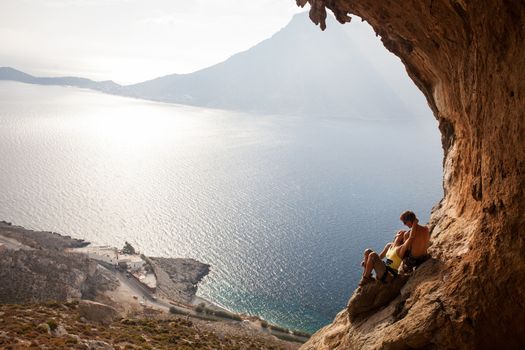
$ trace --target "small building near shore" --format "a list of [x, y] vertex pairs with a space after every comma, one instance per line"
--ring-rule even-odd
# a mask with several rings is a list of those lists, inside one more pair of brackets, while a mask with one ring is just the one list
[[118, 266], [130, 271], [130, 272], [134, 272], [139, 270], [142, 269], [145, 263], [143, 259], [140, 256], [136, 255], [124, 255], [120, 254], [119, 257], [118, 262]]

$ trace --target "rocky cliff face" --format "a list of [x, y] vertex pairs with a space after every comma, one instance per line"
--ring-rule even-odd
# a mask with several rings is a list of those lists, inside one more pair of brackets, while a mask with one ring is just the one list
[[0, 253], [0, 304], [7, 303], [19, 303], [40, 302], [52, 300], [59, 301], [81, 298], [95, 298], [98, 293], [115, 288], [119, 284], [113, 277], [97, 267], [95, 262], [79, 254], [70, 254], [51, 250], [40, 249], [36, 250], [8, 250]]
[[209, 272], [211, 266], [193, 259], [183, 258], [168, 258], [156, 257], [150, 259], [154, 271], [157, 278], [157, 294], [184, 303], [191, 303], [197, 291], [197, 285]]
[[349, 320], [346, 310], [341, 312], [332, 323], [315, 334], [302, 349], [340, 349], [471, 348], [484, 349], [525, 347], [525, 204], [525, 2], [516, 0], [425, 0], [385, 1], [369, 0], [297, 0], [299, 5], [311, 4], [310, 18], [323, 27], [327, 8], [332, 10], [340, 22], [348, 22], [350, 14], [356, 14], [371, 24], [387, 48], [402, 59], [411, 78], [423, 92], [439, 123], [445, 156], [443, 182], [445, 197], [434, 210], [431, 218], [432, 234], [431, 254], [438, 262], [426, 266], [409, 280], [399, 296], [383, 309], [358, 322]]

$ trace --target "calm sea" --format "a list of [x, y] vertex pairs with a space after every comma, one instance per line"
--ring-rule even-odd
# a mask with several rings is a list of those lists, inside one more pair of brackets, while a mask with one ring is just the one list
[[313, 331], [326, 324], [344, 307], [359, 279], [361, 252], [366, 248], [380, 249], [400, 226], [399, 213], [412, 208], [425, 223], [432, 207], [442, 198], [441, 174], [442, 152], [436, 123], [430, 114], [417, 123], [367, 122], [340, 119], [263, 116], [156, 103], [105, 95], [72, 88], [35, 86], [9, 82], [0, 82], [0, 218], [28, 228], [50, 230], [86, 239], [95, 243], [122, 246], [126, 239], [149, 256], [192, 257], [212, 265], [212, 269], [199, 288], [199, 295], [234, 311], [259, 315], [271, 322], [296, 329]]

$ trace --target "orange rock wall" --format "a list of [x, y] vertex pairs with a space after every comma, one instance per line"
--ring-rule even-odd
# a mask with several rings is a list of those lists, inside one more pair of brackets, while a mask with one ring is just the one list
[[418, 348], [514, 349], [525, 348], [525, 21], [525, 1], [517, 0], [298, 0], [299, 5], [311, 4], [310, 19], [323, 27], [327, 8], [333, 11], [340, 22], [345, 23], [353, 13], [370, 23], [387, 48], [399, 57], [406, 66], [408, 74], [423, 92], [439, 123], [445, 153], [443, 182], [445, 197], [434, 210], [431, 219], [432, 232], [431, 253], [439, 262], [424, 267], [389, 306], [359, 323], [351, 324], [343, 310], [332, 323], [314, 335], [303, 349], [359, 349], [370, 348], [393, 349]]

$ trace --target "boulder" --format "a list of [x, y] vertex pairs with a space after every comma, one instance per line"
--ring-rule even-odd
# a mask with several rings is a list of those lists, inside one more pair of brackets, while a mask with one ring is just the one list
[[64, 326], [61, 324], [59, 324], [55, 329], [51, 331], [51, 333], [53, 336], [60, 337], [67, 335], [68, 335], [68, 333]]
[[38, 332], [43, 333], [51, 334], [51, 330], [49, 325], [48, 324], [44, 322], [44, 323], [39, 324], [36, 329], [37, 329]]
[[79, 304], [79, 310], [80, 316], [84, 318], [89, 321], [100, 323], [106, 325], [108, 325], [114, 321], [118, 316], [117, 310], [110, 306], [100, 303], [87, 300], [81, 300]]
[[406, 274], [399, 274], [395, 279], [388, 283], [384, 283], [377, 281], [372, 282], [359, 287], [355, 290], [347, 305], [348, 316], [351, 321], [356, 320], [359, 316], [378, 309], [388, 304], [400, 294], [401, 289], [405, 284], [410, 276]]

